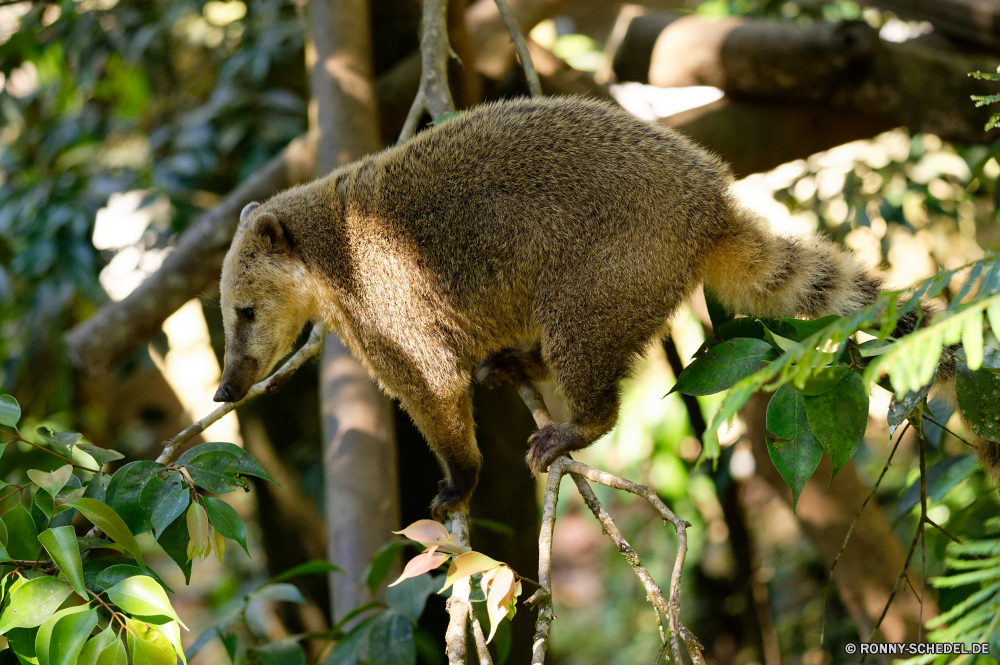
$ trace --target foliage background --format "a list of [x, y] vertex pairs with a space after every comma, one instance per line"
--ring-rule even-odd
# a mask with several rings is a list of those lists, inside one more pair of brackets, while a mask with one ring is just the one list
[[[85, 386], [73, 373], [59, 336], [109, 298], [99, 276], [127, 247], [94, 247], [94, 221], [113, 193], [140, 190], [150, 223], [130, 245], [148, 256], [171, 245], [188, 223], [307, 128], [307, 99], [302, 6], [279, 0], [193, 2], [184, 0], [62, 2], [0, 6], [0, 384], [26, 407], [27, 431], [46, 423], [85, 432], [89, 441], [139, 457], [154, 455], [155, 443], [181, 427], [170, 397], [116, 413], [121, 386], [164, 392], [149, 354], [143, 350], [102, 384]], [[654, 486], [693, 527], [685, 594], [695, 629], [718, 662], [751, 662], [757, 634], [769, 631], [791, 663], [843, 662], [843, 645], [859, 637], [834, 596], [826, 604], [825, 643], [820, 643], [826, 573], [786, 506], [753, 476], [738, 420], [726, 436], [718, 470], [695, 466], [699, 443], [680, 395], [666, 395], [674, 379], [666, 359], [657, 352], [630, 383], [619, 429], [583, 454], [582, 460]], [[1000, 249], [996, 146], [952, 146], [935, 137], [896, 130], [748, 178], [740, 187], [785, 228], [819, 231], [893, 271], [902, 285]], [[555, 582], [560, 620], [553, 632], [553, 647], [564, 663], [633, 663], [654, 658], [659, 642], [639, 587], [575, 500], [560, 503]], [[249, 522], [252, 559], [231, 548], [224, 566], [198, 565], [190, 588], [167, 579], [180, 592], [179, 611], [196, 634], [243, 595], [285, 565], [267, 539], [274, 500], [258, 491], [233, 503]], [[313, 375], [305, 371], [288, 386], [288, 399], [253, 406], [240, 416], [278, 446], [299, 495], [322, 506]], [[745, 14], [798, 22], [860, 18], [863, 10], [853, 2], [711, 0], [688, 8], [712, 16]], [[998, 513], [997, 493], [975, 472], [932, 505], [933, 520], [970, 538], [985, 536], [985, 518]], [[622, 519], [621, 524], [659, 579], [666, 578], [674, 541], [642, 503], [599, 494]], [[602, 35], [577, 26], [572, 5], [543, 31], [554, 36], [553, 51], [580, 69], [595, 70], [601, 62]], [[903, 542], [910, 540], [915, 516], [896, 507], [916, 473], [913, 445], [903, 445], [879, 492], [879, 502]], [[323, 623], [323, 590], [309, 589], [313, 604], [295, 613], [282, 603], [253, 607], [261, 630], [273, 638]], [[855, 461], [870, 480], [879, 473], [886, 453], [888, 396], [875, 390], [865, 444]], [[416, 41], [379, 39], [391, 23], [416, 26], [412, 7], [393, 12], [375, 7], [376, 68], [383, 72]], [[704, 337], [704, 314], [695, 305], [676, 316], [673, 334], [686, 361]], [[28, 465], [45, 467], [44, 456], [13, 445], [0, 460], [0, 477], [15, 483]], [[930, 428], [929, 465], [965, 451], [952, 434]], [[928, 538], [928, 576], [943, 573], [946, 539], [934, 531]], [[221, 355], [220, 328], [211, 293], [203, 304], [216, 354]], [[749, 520], [737, 501], [737, 484], [744, 487], [760, 518]], [[960, 588], [939, 591], [942, 610], [968, 592]], [[206, 647], [201, 663], [223, 657], [217, 643]], [[710, 418], [718, 398], [701, 398], [702, 411]], [[876, 24], [888, 17], [866, 14]]]

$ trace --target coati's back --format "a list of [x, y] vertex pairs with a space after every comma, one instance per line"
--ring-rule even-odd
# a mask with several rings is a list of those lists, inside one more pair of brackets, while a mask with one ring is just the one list
[[[356, 196], [374, 204], [372, 212], [398, 226], [399, 232], [419, 244], [420, 255], [455, 289], [489, 287], [497, 278], [524, 286], [579, 284], [581, 270], [591, 275], [602, 267], [618, 272], [620, 286], [686, 290], [694, 286], [710, 240], [724, 231], [728, 209], [728, 170], [717, 159], [675, 131], [647, 123], [608, 103], [572, 98], [549, 98], [496, 103], [474, 108], [425, 131], [406, 144], [379, 154], [358, 172]], [[656, 284], [637, 283], [656, 274]], [[365, 172], [381, 175], [370, 181]]]

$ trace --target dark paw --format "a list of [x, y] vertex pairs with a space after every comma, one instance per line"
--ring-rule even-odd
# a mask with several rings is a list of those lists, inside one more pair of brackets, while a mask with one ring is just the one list
[[438, 493], [431, 504], [431, 512], [433, 519], [443, 523], [447, 521], [449, 515], [457, 509], [466, 504], [470, 498], [472, 493], [472, 488], [464, 489], [451, 482], [450, 480], [442, 480], [440, 483], [440, 488]]
[[551, 424], [532, 434], [529, 438], [529, 449], [526, 460], [534, 476], [547, 471], [550, 465], [560, 456], [584, 447], [588, 444], [581, 434], [572, 425], [562, 424]]
[[476, 381], [490, 388], [496, 387], [505, 381], [519, 382], [526, 379], [520, 359], [514, 349], [504, 349], [480, 362], [476, 368], [474, 375]]

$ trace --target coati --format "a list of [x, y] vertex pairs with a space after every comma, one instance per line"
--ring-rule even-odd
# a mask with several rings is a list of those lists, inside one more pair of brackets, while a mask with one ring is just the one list
[[316, 318], [338, 333], [388, 394], [400, 400], [443, 464], [448, 475], [432, 506], [438, 518], [470, 497], [477, 482], [481, 462], [474, 435], [470, 382], [554, 378], [566, 398], [571, 418], [532, 434], [527, 460], [533, 472], [543, 472], [557, 456], [589, 445], [615, 425], [621, 381], [652, 340], [664, 334], [673, 311], [703, 280], [731, 310], [759, 317], [819, 316], [845, 313], [870, 303], [879, 294], [883, 279], [833, 243], [818, 239], [776, 236], [761, 217], [741, 207], [729, 192], [731, 176], [725, 164], [675, 131], [643, 121], [608, 103], [577, 98], [543, 98], [500, 102], [477, 107], [422, 132], [406, 143], [352, 163], [323, 178], [246, 207], [221, 272], [221, 302], [226, 338], [225, 368], [215, 401], [237, 401], [285, 355], [307, 321]]

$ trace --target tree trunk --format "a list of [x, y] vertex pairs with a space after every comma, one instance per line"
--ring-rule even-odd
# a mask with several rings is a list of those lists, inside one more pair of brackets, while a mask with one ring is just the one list
[[[320, 393], [323, 430], [324, 477], [328, 559], [343, 569], [343, 574], [331, 574], [331, 620], [335, 623], [356, 607], [369, 600], [362, 575], [372, 556], [400, 523], [395, 444], [391, 403], [372, 382], [366, 370], [352, 357], [336, 335], [327, 335], [321, 360]], [[371, 42], [368, 0], [311, 0], [310, 11], [313, 46], [306, 51], [312, 79], [311, 125], [320, 131], [317, 152], [317, 177], [381, 148], [377, 103], [372, 77]]]

